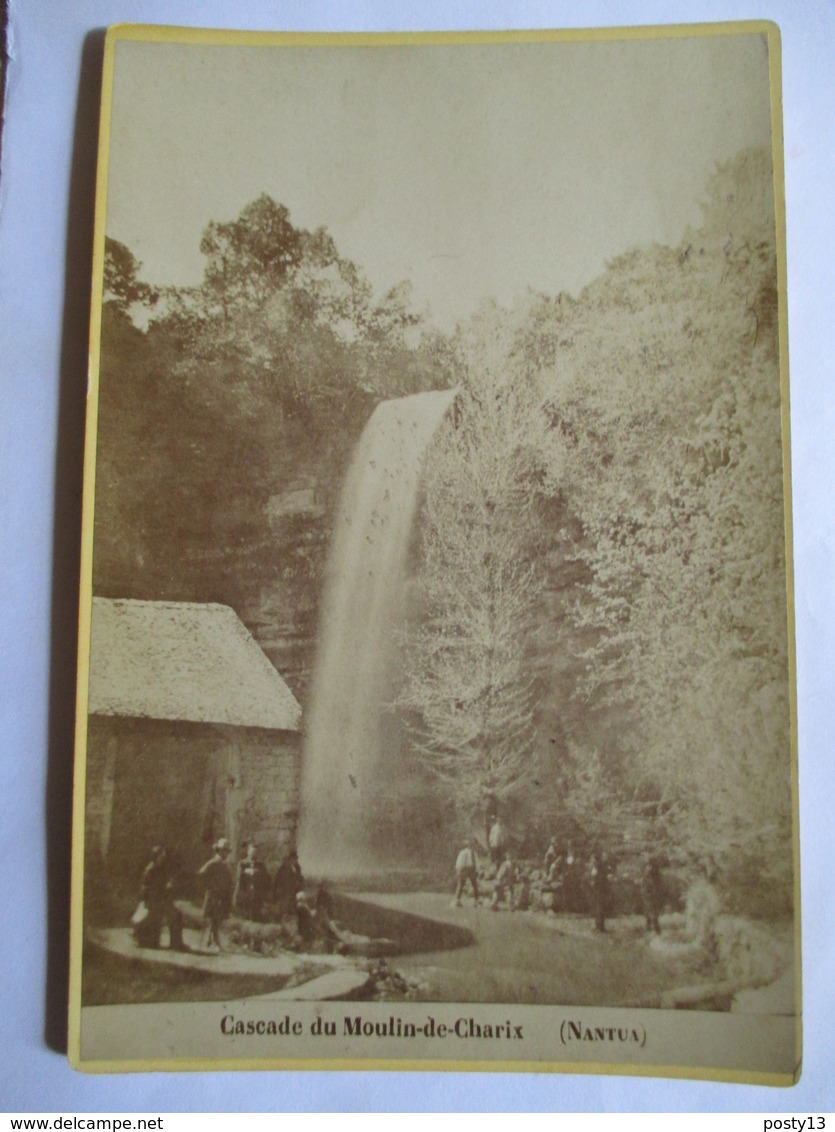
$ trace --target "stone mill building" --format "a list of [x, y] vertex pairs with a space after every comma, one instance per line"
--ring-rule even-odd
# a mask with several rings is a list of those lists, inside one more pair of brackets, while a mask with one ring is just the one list
[[91, 887], [114, 894], [134, 892], [152, 845], [163, 843], [178, 857], [184, 880], [195, 874], [218, 837], [228, 837], [236, 857], [243, 839], [255, 840], [262, 860], [272, 869], [295, 844], [298, 824], [300, 777], [300, 707], [289, 688], [234, 611], [225, 605], [93, 598], [87, 755], [86, 876]]

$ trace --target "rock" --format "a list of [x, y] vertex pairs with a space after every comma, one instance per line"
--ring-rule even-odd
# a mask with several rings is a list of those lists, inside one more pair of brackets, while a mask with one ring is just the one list
[[659, 1005], [663, 1009], [687, 1009], [728, 1010], [736, 988], [733, 983], [725, 981], [677, 988], [662, 994]]
[[793, 969], [787, 969], [777, 980], [762, 988], [742, 990], [735, 996], [731, 1005], [731, 1011], [736, 1013], [755, 1014], [793, 1015], [795, 1011], [795, 983]]

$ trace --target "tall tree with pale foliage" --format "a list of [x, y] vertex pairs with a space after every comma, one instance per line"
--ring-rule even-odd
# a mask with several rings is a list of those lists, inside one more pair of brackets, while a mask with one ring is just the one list
[[[457, 336], [471, 378], [458, 403], [458, 427], [443, 430], [428, 457], [418, 580], [424, 606], [410, 644], [403, 705], [410, 709], [416, 749], [467, 806], [484, 790], [525, 796], [531, 813], [591, 813], [589, 799], [600, 792], [594, 824], [613, 838], [629, 813], [662, 814], [665, 834], [688, 859], [743, 887], [758, 876], [789, 894], [791, 873], [790, 715], [775, 238], [770, 152], [750, 149], [718, 167], [706, 190], [702, 222], [675, 247], [651, 246], [624, 252], [579, 297], [530, 295], [510, 311], [488, 304]], [[554, 774], [543, 773], [542, 755], [556, 750]], [[542, 527], [542, 501], [551, 501], [550, 526]], [[593, 760], [595, 774], [583, 774], [582, 758]]]
[[538, 535], [530, 482], [538, 419], [514, 387], [487, 382], [460, 390], [455, 411], [438, 433], [427, 455], [417, 577], [419, 616], [405, 643], [406, 678], [398, 706], [405, 713], [418, 757], [429, 770], [446, 782], [464, 824], [481, 811], [487, 794], [504, 801], [530, 781], [534, 770], [531, 757], [534, 726], [533, 682], [527, 656], [528, 640], [542, 583], [540, 564], [529, 552]]

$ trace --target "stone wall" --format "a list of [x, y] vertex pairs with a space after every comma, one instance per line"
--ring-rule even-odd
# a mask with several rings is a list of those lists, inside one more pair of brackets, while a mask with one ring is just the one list
[[299, 805], [300, 745], [298, 733], [211, 724], [91, 715], [88, 734], [85, 874], [92, 900], [101, 889], [113, 895], [137, 894], [142, 872], [154, 844], [165, 844], [179, 864], [182, 896], [198, 896], [197, 873], [218, 837], [228, 837], [236, 860], [242, 839], [255, 839], [261, 858], [272, 872], [296, 841]]

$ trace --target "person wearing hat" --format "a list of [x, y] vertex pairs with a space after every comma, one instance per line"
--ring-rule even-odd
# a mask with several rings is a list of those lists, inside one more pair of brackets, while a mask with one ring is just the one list
[[198, 873], [205, 887], [204, 912], [207, 928], [206, 947], [220, 951], [221, 943], [220, 928], [231, 911], [234, 889], [234, 876], [228, 861], [230, 853], [230, 846], [227, 838], [221, 838], [213, 845], [214, 855], [201, 868]]

